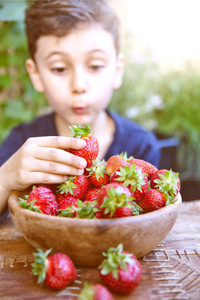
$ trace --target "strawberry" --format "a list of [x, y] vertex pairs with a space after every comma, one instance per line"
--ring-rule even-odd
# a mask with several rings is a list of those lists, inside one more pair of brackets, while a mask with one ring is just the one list
[[157, 171], [159, 170], [155, 167], [155, 166], [148, 162], [141, 159], [137, 159], [133, 158], [130, 160], [130, 164], [134, 163], [137, 169], [142, 168], [142, 172], [147, 174], [148, 175], [148, 179], [150, 179], [153, 174]]
[[32, 185], [32, 189], [36, 187], [44, 187], [49, 188], [52, 192], [53, 193], [55, 194], [56, 192], [56, 184], [51, 184], [39, 183], [41, 184], [36, 184]]
[[150, 185], [152, 189], [158, 189], [161, 193], [165, 193], [166, 197], [168, 198], [167, 200], [167, 204], [169, 204], [171, 202], [173, 202], [173, 198], [177, 195], [180, 190], [181, 186], [180, 178], [179, 177], [179, 173], [176, 173], [171, 170], [162, 169], [160, 170], [159, 170], [152, 176], [150, 181]]
[[49, 288], [56, 289], [60, 289], [64, 288], [74, 281], [77, 277], [78, 276], [77, 271], [70, 257], [65, 254], [61, 253], [57, 253], [49, 255], [51, 251], [51, 249], [50, 249], [45, 252], [44, 253], [41, 249], [37, 249], [38, 251], [37, 253], [33, 253], [34, 257], [35, 257], [35, 261], [32, 265], [33, 268], [32, 271], [34, 275], [38, 275], [38, 284], [42, 284], [44, 282]]
[[59, 204], [58, 216], [63, 217], [74, 217], [75, 212], [73, 208], [72, 207], [72, 206], [77, 207], [78, 207], [77, 198], [73, 197], [68, 197], [70, 196], [63, 198], [61, 202]]
[[109, 181], [109, 177], [107, 173], [106, 172], [106, 167], [104, 163], [106, 161], [102, 160], [103, 161], [97, 160], [99, 161], [93, 161], [93, 163], [92, 167], [88, 168], [87, 169], [88, 173], [89, 171], [88, 177], [91, 183], [92, 184], [96, 187], [99, 188], [103, 185], [107, 184]]
[[109, 176], [111, 176], [115, 170], [122, 166], [127, 165], [128, 163], [126, 159], [121, 155], [115, 155], [113, 156], [112, 156], [108, 159], [106, 167], [106, 171]]
[[73, 154], [83, 158], [87, 161], [87, 167], [91, 167], [92, 163], [92, 161], [96, 159], [98, 155], [99, 151], [99, 145], [97, 139], [93, 136], [91, 134], [90, 126], [89, 124], [84, 127], [83, 127], [79, 125], [75, 125], [69, 126], [74, 138], [81, 138], [85, 140], [86, 142], [86, 146], [82, 149], [79, 150], [75, 149], [68, 149], [67, 151]]
[[118, 169], [112, 174], [110, 178], [110, 182], [119, 182], [130, 189], [133, 195], [133, 196], [136, 200], [142, 196], [148, 189], [148, 179], [147, 175], [143, 173], [141, 169], [137, 169], [134, 163], [131, 164], [133, 165], [126, 165]]
[[[91, 184], [87, 176], [83, 174], [84, 175], [70, 176], [68, 178], [65, 182], [58, 185], [58, 193], [60, 193], [64, 195], [64, 197], [68, 196], [72, 196], [74, 197], [82, 200], [87, 192], [91, 187]], [[58, 197], [61, 198], [61, 196]]]
[[134, 291], [138, 286], [141, 280], [142, 276], [142, 271], [140, 263], [134, 255], [128, 252], [123, 250], [123, 245], [119, 244], [116, 248], [109, 248], [107, 252], [102, 254], [107, 258], [104, 259], [99, 267], [99, 273], [104, 285], [108, 287], [111, 291], [118, 294], [122, 294], [126, 295]]
[[78, 300], [114, 300], [113, 296], [112, 295], [108, 289], [101, 284], [90, 284], [86, 282], [85, 282], [80, 294], [79, 295]]
[[115, 182], [106, 185], [101, 188], [98, 195], [97, 200], [100, 208], [105, 217], [110, 218], [110, 217], [114, 218], [121, 217], [131, 216], [132, 214], [133, 209], [132, 194], [129, 188], [119, 183]]
[[58, 208], [58, 204], [56, 200], [56, 197], [49, 188], [43, 187], [37, 187], [32, 190], [29, 195], [28, 195], [24, 197], [28, 199], [27, 200], [23, 199], [20, 198], [19, 204], [23, 207], [33, 211], [42, 213], [50, 215], [57, 215]]
[[154, 189], [150, 189], [138, 200], [137, 204], [140, 206], [144, 213], [150, 212], [156, 210], [157, 210], [165, 206], [167, 200], [165, 194], [158, 191], [159, 190]]
[[91, 202], [97, 200], [97, 197], [100, 189], [94, 188], [90, 189], [85, 195], [84, 200], [85, 201]]

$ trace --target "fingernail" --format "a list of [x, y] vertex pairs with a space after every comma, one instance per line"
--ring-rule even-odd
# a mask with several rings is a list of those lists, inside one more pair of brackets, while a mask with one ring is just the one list
[[78, 169], [77, 173], [79, 174], [77, 175], [81, 175], [85, 172], [84, 171], [83, 169]]
[[84, 160], [80, 160], [80, 166], [81, 168], [85, 168], [86, 166], [86, 161]]

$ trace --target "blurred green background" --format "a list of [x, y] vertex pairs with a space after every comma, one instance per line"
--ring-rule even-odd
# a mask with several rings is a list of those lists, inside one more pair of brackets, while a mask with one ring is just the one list
[[[169, 156], [174, 156], [174, 161], [170, 166], [174, 171], [178, 171], [181, 177], [183, 192], [183, 200], [190, 200], [200, 198], [200, 71], [195, 63], [185, 63], [180, 70], [173, 69], [163, 72], [158, 64], [147, 51], [136, 56], [131, 52], [131, 36], [128, 32], [123, 39], [122, 50], [126, 56], [125, 72], [123, 85], [120, 89], [114, 92], [113, 99], [110, 105], [111, 109], [139, 123], [148, 129], [153, 130], [161, 140], [171, 141], [171, 138], [176, 138], [179, 143], [164, 145], [165, 154]], [[31, 121], [34, 117], [42, 113], [48, 109], [48, 105], [42, 95], [35, 92], [31, 84], [25, 68], [25, 61], [28, 56], [23, 20], [24, 10], [27, 4], [25, 0], [21, 0], [16, 3], [13, 1], [0, 1], [0, 34], [1, 38], [0, 45], [0, 145], [13, 127], [22, 121], [27, 122]], [[163, 155], [163, 167], [169, 157]]]

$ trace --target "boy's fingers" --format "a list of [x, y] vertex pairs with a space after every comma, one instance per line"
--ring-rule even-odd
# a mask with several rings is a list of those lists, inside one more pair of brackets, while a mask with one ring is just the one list
[[69, 165], [66, 165], [62, 164], [52, 161], [35, 160], [32, 170], [32, 172], [42, 172], [51, 174], [68, 175], [81, 175], [84, 173], [84, 169], [83, 168], [81, 169], [75, 168]]
[[63, 149], [69, 149], [71, 148], [76, 149], [80, 149], [85, 147], [86, 143], [84, 139], [80, 139], [71, 137], [53, 136], [49, 136], [51, 137], [47, 137], [31, 138], [30, 140], [34, 139], [34, 143], [35, 143], [40, 147], [49, 147]]
[[45, 147], [41, 149], [41, 147], [37, 147], [34, 152], [34, 156], [36, 159], [48, 161], [49, 163], [51, 162], [55, 162], [66, 165], [71, 166], [72, 166], [75, 168], [81, 169], [86, 167], [87, 163], [85, 159], [82, 158], [72, 154], [64, 150], [53, 148], [51, 148]]

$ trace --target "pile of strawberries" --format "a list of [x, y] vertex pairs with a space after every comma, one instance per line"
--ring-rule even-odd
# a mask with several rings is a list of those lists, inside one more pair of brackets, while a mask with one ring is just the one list
[[131, 157], [127, 157], [126, 154], [117, 154], [111, 157], [106, 161], [97, 160], [99, 149], [98, 142], [95, 137], [91, 135], [89, 124], [85, 127], [75, 125], [70, 127], [74, 137], [83, 139], [87, 142], [85, 148], [78, 150], [71, 149], [66, 150], [87, 160], [87, 166], [83, 175], [73, 176], [69, 176], [65, 182], [58, 185], [49, 184], [36, 184], [26, 199], [18, 199], [21, 206], [34, 211], [55, 216], [77, 218], [113, 218], [126, 217], [150, 212], [161, 208], [173, 202], [175, 197], [180, 190], [180, 183], [179, 174], [172, 171], [163, 169], [159, 170], [149, 162], [139, 159]]

